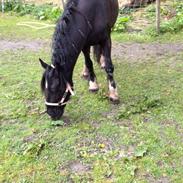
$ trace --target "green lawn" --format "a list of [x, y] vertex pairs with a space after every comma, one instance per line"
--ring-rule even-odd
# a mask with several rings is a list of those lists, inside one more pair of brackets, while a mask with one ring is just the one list
[[180, 32], [173, 34], [170, 33], [162, 34], [158, 36], [150, 36], [152, 35], [145, 32], [137, 33], [119, 33], [113, 33], [113, 40], [123, 43], [124, 42], [132, 43], [130, 42], [145, 43], [153, 42], [164, 43], [177, 43], [182, 42], [183, 35], [183, 31], [180, 31]]
[[[134, 63], [129, 60], [121, 59], [114, 60], [115, 72], [121, 103], [115, 106], [109, 103], [106, 97], [107, 90], [106, 75], [95, 63], [97, 77], [100, 84], [100, 91], [96, 94], [89, 93], [87, 82], [81, 79], [80, 74], [82, 70], [83, 60], [82, 55], [78, 61], [74, 73], [74, 79], [76, 95], [72, 98], [71, 103], [67, 105], [64, 119], [57, 122], [51, 121], [47, 115], [40, 114], [44, 109], [44, 99], [40, 91], [40, 80], [43, 71], [39, 64], [38, 60], [39, 56], [49, 62], [51, 57], [48, 51], [43, 49], [36, 52], [24, 49], [19, 50], [0, 51], [0, 156], [0, 182], [17, 182], [24, 183], [34, 182], [38, 183], [53, 182], [72, 182], [121, 183], [172, 182], [181, 183], [183, 172], [183, 146], [182, 142], [183, 136], [183, 62], [182, 64], [183, 53], [172, 55], [164, 55], [160, 59], [154, 58], [149, 58], [143, 61]], [[0, 15], [0, 38], [6, 40], [43, 40], [50, 41], [53, 29], [35, 30], [28, 28], [20, 28], [15, 24], [20, 21], [33, 21], [28, 17], [13, 17], [5, 15]], [[175, 40], [176, 35], [171, 35], [171, 40]]]
[[9, 15], [0, 13], [0, 39], [7, 39], [12, 40], [16, 39], [20, 40], [25, 39], [27, 40], [38, 39], [50, 40], [53, 30], [53, 28], [52, 27], [45, 29], [38, 30], [29, 28], [30, 27], [16, 25], [16, 24], [27, 22], [36, 22], [40, 23], [53, 24], [52, 22], [46, 21], [48, 22], [39, 21], [29, 16], [21, 17], [17, 17], [16, 14], [12, 14], [12, 17], [10, 12]]

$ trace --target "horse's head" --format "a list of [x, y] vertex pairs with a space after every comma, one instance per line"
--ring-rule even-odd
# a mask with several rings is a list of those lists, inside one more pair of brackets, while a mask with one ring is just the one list
[[56, 66], [46, 64], [45, 62], [40, 59], [39, 60], [42, 66], [45, 70], [43, 74], [42, 80], [41, 83], [41, 88], [45, 96], [45, 104], [47, 108], [47, 112], [50, 117], [54, 120], [58, 120], [63, 115], [65, 106], [68, 101], [70, 97], [70, 95], [73, 95], [73, 92], [70, 85], [65, 79], [64, 77], [61, 69], [60, 66], [54, 65]]

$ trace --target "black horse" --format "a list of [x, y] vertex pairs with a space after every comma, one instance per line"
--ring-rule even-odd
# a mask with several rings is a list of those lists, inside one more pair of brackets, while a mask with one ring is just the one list
[[113, 73], [114, 69], [111, 58], [111, 30], [116, 20], [118, 13], [118, 0], [69, 0], [66, 5], [63, 15], [58, 21], [53, 38], [52, 53], [52, 64], [48, 65], [40, 59], [40, 62], [45, 71], [42, 78], [41, 85], [42, 90], [45, 95], [47, 112], [53, 120], [57, 120], [63, 115], [64, 109], [71, 95], [73, 95], [73, 82], [72, 77], [75, 64], [79, 55], [82, 51], [85, 57], [85, 67], [83, 75], [88, 75], [89, 81], [89, 91], [96, 91], [99, 89], [93, 67], [92, 61], [90, 58], [90, 47], [94, 45], [94, 51], [98, 60], [102, 61], [102, 65], [105, 69], [109, 83], [109, 99], [115, 103], [119, 102], [116, 84], [113, 77]]

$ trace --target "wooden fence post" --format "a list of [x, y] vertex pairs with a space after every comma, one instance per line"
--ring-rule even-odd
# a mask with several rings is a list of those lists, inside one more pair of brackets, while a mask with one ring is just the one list
[[64, 10], [65, 8], [65, 4], [64, 0], [60, 0], [62, 1], [62, 6]]
[[160, 32], [160, 10], [161, 12], [160, 5], [160, 1], [162, 0], [156, 0], [156, 28], [158, 35]]

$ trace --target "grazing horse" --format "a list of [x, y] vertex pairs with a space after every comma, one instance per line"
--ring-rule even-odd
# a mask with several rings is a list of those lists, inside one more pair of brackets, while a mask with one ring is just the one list
[[42, 66], [45, 70], [42, 77], [41, 86], [43, 92], [45, 96], [45, 104], [47, 108], [47, 112], [53, 120], [58, 120], [63, 114], [66, 104], [70, 98], [70, 96], [74, 94], [73, 89], [73, 82], [72, 77], [75, 64], [80, 53], [83, 52], [85, 59], [85, 63], [86, 69], [85, 74], [88, 75], [89, 83], [89, 91], [96, 91], [99, 89], [93, 67], [92, 61], [90, 57], [90, 47], [94, 45], [94, 52], [96, 53], [96, 57], [102, 61], [106, 72], [109, 85], [109, 98], [113, 103], [117, 103], [119, 101], [116, 84], [113, 75], [114, 69], [111, 58], [111, 29], [115, 23], [118, 13], [118, 0], [68, 0], [63, 14], [58, 21], [53, 36], [51, 65], [46, 64], [43, 60], [39, 59]]

